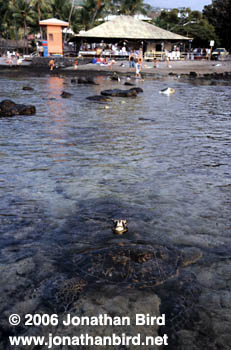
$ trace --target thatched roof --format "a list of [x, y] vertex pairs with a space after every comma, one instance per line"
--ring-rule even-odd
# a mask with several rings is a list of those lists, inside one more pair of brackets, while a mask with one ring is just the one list
[[107, 39], [116, 38], [132, 39], [149, 40], [187, 40], [191, 39], [168, 31], [153, 25], [149, 23], [146, 23], [131, 16], [124, 16], [120, 15], [115, 19], [104, 23], [98, 26], [83, 33], [78, 34], [77, 37], [84, 38], [103, 38]]

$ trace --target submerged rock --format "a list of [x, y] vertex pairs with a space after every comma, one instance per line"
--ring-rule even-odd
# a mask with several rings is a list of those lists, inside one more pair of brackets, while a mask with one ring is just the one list
[[62, 98], [68, 98], [72, 96], [72, 94], [68, 92], [64, 91], [63, 91], [61, 95]]
[[28, 86], [24, 86], [22, 89], [22, 90], [27, 91], [33, 91], [34, 89], [32, 87]]
[[131, 91], [135, 91], [137, 93], [142, 93], [143, 91], [143, 89], [139, 87], [134, 87], [129, 90]]
[[135, 84], [129, 82], [125, 82], [124, 85], [129, 86], [135, 86]]
[[136, 90], [132, 89], [126, 90], [117, 89], [113, 89], [111, 90], [105, 90], [101, 91], [101, 95], [106, 96], [124, 97], [136, 97], [137, 95], [137, 94]]
[[0, 117], [10, 117], [16, 115], [33, 115], [36, 113], [36, 109], [35, 106], [31, 105], [17, 104], [14, 102], [10, 100], [3, 100], [0, 104]]
[[111, 102], [112, 100], [111, 98], [106, 96], [100, 95], [92, 95], [94, 96], [90, 96], [85, 99], [87, 99], [91, 101], [100, 102]]
[[78, 84], [87, 84], [98, 85], [94, 80], [93, 78], [87, 77], [79, 77], [77, 81]]

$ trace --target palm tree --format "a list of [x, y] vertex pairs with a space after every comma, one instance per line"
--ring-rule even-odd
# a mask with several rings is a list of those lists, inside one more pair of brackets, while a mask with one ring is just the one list
[[143, 1], [144, 0], [121, 0], [120, 3], [120, 14], [129, 15], [133, 15], [137, 13], [146, 13], [145, 8]]
[[100, 17], [105, 7], [105, 3], [100, 2], [102, 1], [94, 0], [85, 0], [81, 7], [82, 7], [80, 11], [80, 18], [79, 20], [82, 25], [83, 25], [85, 30], [87, 30], [93, 27], [96, 19]]
[[52, 9], [50, 1], [44, 0], [32, 0], [31, 3], [34, 8], [36, 8], [38, 15], [38, 24], [41, 21], [42, 17], [46, 17], [51, 13]]
[[51, 0], [52, 16], [59, 19], [64, 21], [68, 21], [69, 16], [71, 9], [72, 6], [70, 0]]
[[27, 1], [23, 0], [11, 1], [11, 8], [16, 25], [20, 28], [23, 28], [24, 46], [24, 53], [25, 51], [25, 43], [27, 32], [28, 24], [33, 24], [35, 19], [35, 14], [33, 9], [30, 4]]
[[0, 0], [0, 19], [1, 17], [0, 26], [0, 37], [3, 36], [4, 36], [7, 27], [7, 17], [9, 6], [9, 1], [7, 0]]

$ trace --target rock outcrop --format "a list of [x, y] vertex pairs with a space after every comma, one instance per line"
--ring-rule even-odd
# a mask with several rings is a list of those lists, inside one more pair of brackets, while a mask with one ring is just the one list
[[33, 115], [36, 113], [36, 109], [35, 106], [31, 105], [17, 104], [14, 102], [10, 100], [3, 100], [0, 104], [0, 117], [10, 117], [16, 115]]

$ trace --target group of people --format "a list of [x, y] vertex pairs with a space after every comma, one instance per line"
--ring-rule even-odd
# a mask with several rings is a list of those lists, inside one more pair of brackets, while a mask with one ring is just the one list
[[103, 66], [105, 66], [105, 65], [110, 67], [110, 69], [112, 69], [112, 65], [116, 63], [117, 62], [113, 59], [101, 56], [97, 58], [95, 57], [93, 57], [93, 58], [91, 62], [91, 63], [96, 64]]
[[13, 51], [13, 53], [12, 53], [8, 51], [7, 52], [7, 57], [6, 61], [9, 65], [10, 67], [13, 66], [18, 66], [22, 64], [22, 59], [19, 53]]

